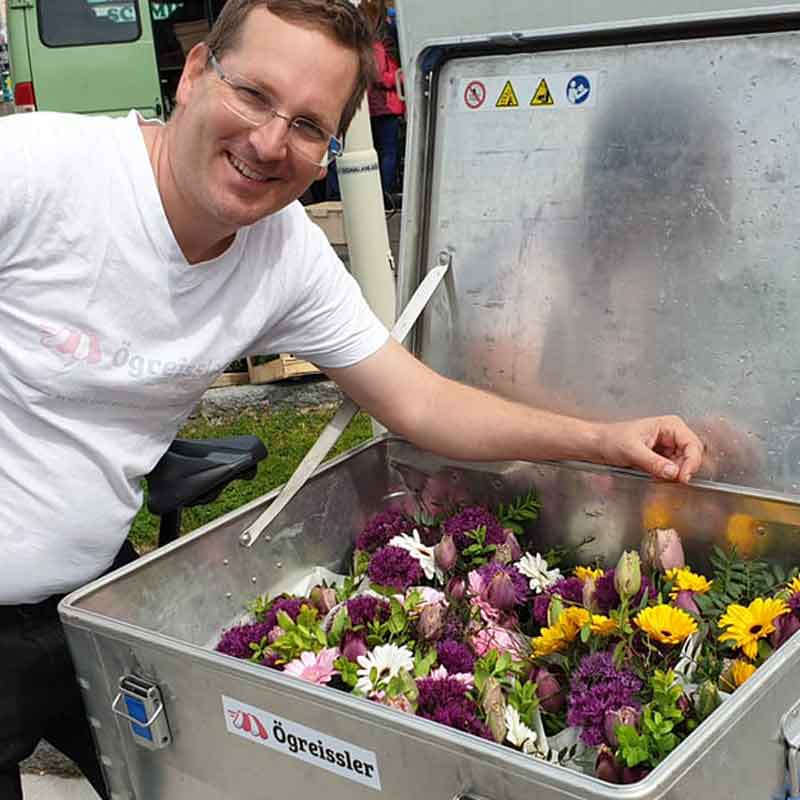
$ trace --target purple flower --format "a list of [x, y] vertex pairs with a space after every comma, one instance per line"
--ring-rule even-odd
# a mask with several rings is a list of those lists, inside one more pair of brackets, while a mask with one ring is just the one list
[[582, 728], [581, 740], [589, 746], [597, 746], [606, 742], [604, 728], [606, 711], [614, 711], [626, 706], [636, 709], [641, 707], [635, 697], [642, 687], [642, 682], [637, 676], [627, 670], [618, 670], [614, 667], [612, 655], [606, 651], [583, 657], [571, 677], [567, 719], [569, 725]]
[[452, 674], [463, 673], [472, 673], [474, 669], [475, 659], [474, 655], [468, 646], [460, 642], [450, 639], [439, 642], [437, 647], [438, 659], [440, 665], [445, 667], [448, 672]]
[[453, 539], [459, 552], [473, 542], [466, 534], [480, 527], [486, 527], [486, 544], [493, 544], [498, 545], [504, 543], [506, 536], [505, 532], [498, 519], [485, 508], [480, 506], [475, 506], [466, 508], [443, 522], [442, 527], [445, 534], [449, 534]]
[[792, 613], [796, 616], [800, 618], [800, 592], [796, 592], [789, 598], [788, 603]]
[[467, 687], [460, 681], [452, 676], [445, 678], [425, 678], [417, 681], [419, 695], [417, 715], [440, 723], [493, 741], [492, 735], [488, 728], [476, 715], [477, 708], [467, 695]]
[[497, 574], [504, 573], [510, 578], [513, 587], [514, 603], [520, 605], [524, 603], [528, 598], [530, 594], [528, 579], [514, 566], [503, 565], [496, 562], [489, 562], [478, 569], [478, 573], [483, 581], [484, 586], [488, 588]]
[[443, 641], [449, 639], [456, 640], [460, 640], [463, 638], [465, 627], [464, 621], [456, 614], [450, 613], [447, 617], [444, 625], [441, 638]]
[[[599, 611], [604, 614], [618, 607], [620, 603], [620, 597], [615, 587], [614, 578], [615, 570], [611, 569], [596, 580], [595, 599]], [[641, 586], [635, 597], [631, 600], [630, 605], [635, 608], [641, 603], [644, 593], [648, 592], [648, 598], [652, 599], [655, 595], [652, 584], [646, 576], [641, 575]]]
[[262, 638], [267, 637], [273, 625], [266, 623], [252, 623], [233, 627], [225, 631], [215, 649], [220, 652], [238, 658], [247, 659], [254, 655], [249, 643], [258, 644]]
[[423, 580], [423, 572], [421, 566], [406, 550], [393, 546], [387, 546], [377, 551], [370, 561], [368, 569], [368, 576], [373, 583], [403, 591]]
[[364, 626], [374, 620], [385, 621], [389, 618], [390, 612], [389, 604], [384, 600], [368, 595], [361, 595], [349, 599], [346, 603], [346, 610], [353, 627]]
[[534, 597], [532, 606], [534, 619], [541, 627], [548, 626], [548, 611], [552, 596], [559, 596], [567, 604], [581, 605], [583, 598], [583, 583], [578, 577], [565, 577], [555, 582], [542, 593]]
[[356, 549], [370, 553], [374, 553], [381, 548], [387, 545], [394, 536], [410, 532], [414, 525], [413, 521], [403, 512], [398, 510], [382, 511], [375, 515], [368, 521], [356, 540]]

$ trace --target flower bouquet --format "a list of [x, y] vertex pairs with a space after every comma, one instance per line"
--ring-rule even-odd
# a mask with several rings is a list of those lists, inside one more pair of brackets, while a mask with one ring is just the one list
[[530, 528], [541, 508], [534, 491], [494, 510], [468, 504], [434, 515], [395, 509], [377, 513], [357, 536], [351, 574], [330, 585], [321, 581], [305, 595], [260, 596], [249, 605], [250, 620], [224, 631], [216, 649], [314, 683], [326, 685], [515, 749], [531, 757], [581, 770], [613, 783], [631, 783], [643, 778], [749, 677], [800, 627], [800, 580], [796, 572], [715, 548], [708, 576], [686, 566], [680, 535], [673, 529], [651, 529], [644, 533], [640, 552], [625, 551], [614, 566], [579, 562], [583, 546], [538, 552]]

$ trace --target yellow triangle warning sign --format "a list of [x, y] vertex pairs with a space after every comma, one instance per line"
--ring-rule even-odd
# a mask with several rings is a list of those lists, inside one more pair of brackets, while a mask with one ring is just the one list
[[505, 85], [496, 103], [496, 108], [514, 108], [519, 107], [519, 102], [511, 82], [509, 79], [505, 84]]
[[554, 105], [554, 100], [547, 84], [546, 80], [542, 78], [539, 83], [533, 97], [530, 102], [530, 106], [550, 106]]

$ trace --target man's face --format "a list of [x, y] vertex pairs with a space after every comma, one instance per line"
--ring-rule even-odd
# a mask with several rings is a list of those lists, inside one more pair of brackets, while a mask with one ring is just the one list
[[[229, 87], [207, 66], [208, 50], [202, 45], [190, 52], [177, 94], [180, 111], [176, 118], [171, 163], [178, 195], [194, 210], [203, 212], [212, 224], [233, 231], [277, 211], [302, 195], [311, 183], [325, 174], [325, 169], [305, 160], [288, 146], [288, 123], [276, 117], [257, 129], [237, 116], [223, 104]], [[256, 8], [246, 17], [238, 46], [220, 56], [219, 62], [226, 75], [234, 75], [259, 88], [283, 115], [310, 119], [326, 130], [337, 132], [342, 111], [354, 87], [358, 68], [358, 56], [318, 31], [287, 22], [264, 9]]]

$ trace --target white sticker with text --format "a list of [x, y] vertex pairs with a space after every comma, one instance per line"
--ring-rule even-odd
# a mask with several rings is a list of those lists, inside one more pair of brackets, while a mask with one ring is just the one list
[[278, 751], [375, 789], [381, 790], [379, 772], [374, 752], [366, 750], [347, 742], [275, 715], [269, 712], [223, 695], [222, 700], [226, 726], [229, 733]]

